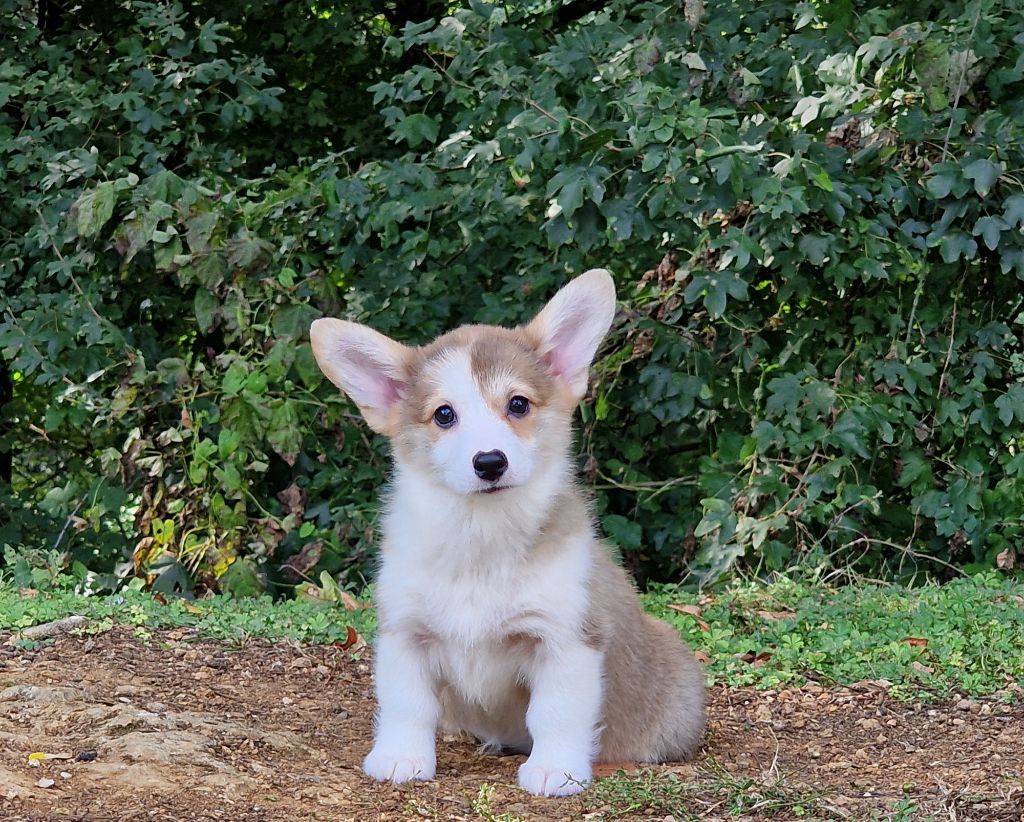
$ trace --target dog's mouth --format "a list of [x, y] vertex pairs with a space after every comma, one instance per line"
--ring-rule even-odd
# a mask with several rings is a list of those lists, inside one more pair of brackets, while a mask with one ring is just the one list
[[484, 488], [477, 491], [478, 494], [493, 494], [502, 491], [511, 489], [514, 486], [506, 485], [495, 485]]

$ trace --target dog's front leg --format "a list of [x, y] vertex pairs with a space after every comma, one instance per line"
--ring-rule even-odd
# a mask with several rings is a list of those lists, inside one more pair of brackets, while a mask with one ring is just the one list
[[519, 785], [534, 795], [564, 796], [580, 792], [591, 779], [592, 766], [597, 750], [602, 700], [603, 654], [580, 642], [564, 648], [548, 648], [541, 650], [530, 685], [531, 694], [525, 721], [533, 741], [532, 753], [519, 770]]
[[434, 778], [436, 768], [435, 735], [439, 712], [439, 704], [422, 650], [408, 637], [399, 632], [387, 631], [379, 634], [376, 646], [375, 687], [379, 709], [374, 746], [364, 762], [364, 772], [374, 779], [399, 783], [414, 779], [425, 780]]

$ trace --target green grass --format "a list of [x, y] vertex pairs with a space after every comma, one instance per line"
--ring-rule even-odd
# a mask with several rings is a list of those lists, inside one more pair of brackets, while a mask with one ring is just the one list
[[[863, 584], [835, 588], [786, 578], [772, 584], [736, 583], [716, 593], [694, 594], [664, 586], [644, 596], [647, 609], [675, 625], [694, 650], [705, 653], [709, 677], [713, 682], [769, 688], [799, 686], [811, 679], [825, 685], [845, 685], [864, 680], [889, 680], [895, 697], [937, 700], [954, 692], [977, 696], [996, 693], [1010, 695], [1024, 683], [1024, 585], [991, 573], [942, 585], [916, 588]], [[204, 637], [232, 641], [258, 637], [313, 643], [344, 642], [350, 625], [363, 635], [373, 634], [373, 610], [349, 611], [327, 602], [293, 600], [274, 603], [267, 598], [239, 599], [216, 597], [190, 602], [169, 597], [164, 603], [133, 587], [113, 596], [83, 596], [61, 586], [26, 596], [10, 585], [0, 584], [0, 630], [15, 630], [76, 613], [92, 619], [92, 630], [100, 630], [116, 622], [133, 626], [142, 637], [157, 629], [187, 627]], [[699, 609], [698, 614], [672, 610], [672, 605]]]
[[350, 611], [331, 603], [302, 599], [273, 602], [269, 597], [238, 599], [222, 596], [192, 601], [170, 597], [163, 601], [133, 587], [115, 595], [85, 596], [60, 587], [26, 596], [10, 586], [0, 585], [0, 630], [16, 630], [75, 614], [86, 616], [92, 624], [87, 630], [103, 630], [116, 623], [135, 627], [140, 637], [145, 638], [150, 631], [183, 627], [193, 629], [202, 637], [230, 641], [240, 641], [250, 637], [324, 644], [346, 641], [349, 625], [364, 635], [372, 633], [375, 623], [373, 609]]
[[[710, 657], [709, 674], [715, 682], [775, 688], [815, 680], [826, 686], [869, 680], [889, 680], [895, 697], [940, 698], [954, 691], [972, 695], [991, 694], [1024, 684], [1024, 585], [991, 573], [949, 583], [915, 588], [874, 584], [860, 584], [836, 588], [784, 579], [769, 586], [750, 583], [733, 585], [722, 592], [702, 597], [663, 588], [645, 596], [648, 609], [677, 627], [694, 649], [702, 650]], [[699, 617], [669, 609], [673, 603], [700, 606]]]
[[713, 807], [716, 818], [727, 817], [741, 819], [756, 815], [785, 819], [817, 820], [834, 818], [822, 802], [822, 793], [789, 786], [784, 776], [777, 774], [766, 774], [760, 779], [739, 777], [730, 773], [711, 759], [709, 765], [698, 770], [693, 781], [685, 781], [675, 774], [643, 769], [633, 774], [619, 773], [597, 780], [588, 792], [581, 797], [583, 815], [597, 812], [603, 821], [640, 814], [654, 818], [670, 815], [680, 822], [701, 819], [701, 812]]

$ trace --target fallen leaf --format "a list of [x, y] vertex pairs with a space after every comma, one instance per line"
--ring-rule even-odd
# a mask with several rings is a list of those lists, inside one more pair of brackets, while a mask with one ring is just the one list
[[42, 752], [33, 752], [28, 755], [28, 761], [30, 765], [38, 765], [39, 762], [50, 760], [69, 760], [73, 758], [73, 755], [69, 753], [58, 753], [54, 754]]
[[640, 769], [636, 763], [626, 762], [613, 762], [611, 763], [597, 763], [593, 765], [592, 772], [594, 777], [605, 777], [614, 775], [621, 770], [627, 774], [634, 774]]
[[926, 666], [915, 660], [911, 662], [912, 669], [921, 673], [930, 674], [934, 673], [934, 668]]
[[361, 650], [367, 646], [365, 641], [352, 626], [348, 626], [346, 638], [341, 644], [337, 643], [341, 650], [355, 652]]
[[771, 621], [789, 619], [796, 616], [795, 612], [790, 610], [780, 610], [774, 611], [764, 610], [760, 610], [755, 613], [763, 619]]
[[694, 657], [701, 663], [705, 665], [711, 664], [712, 659], [705, 651], [701, 650], [694, 651]]
[[345, 610], [352, 611], [359, 610], [366, 607], [366, 603], [360, 601], [351, 594], [344, 590], [340, 590], [336, 593], [339, 602]]
[[709, 630], [709, 624], [701, 618], [702, 610], [699, 606], [688, 604], [683, 604], [671, 603], [666, 606], [670, 610], [691, 616], [695, 619], [701, 630], [705, 631]]
[[1008, 547], [998, 554], [996, 558], [996, 563], [998, 569], [1005, 570], [1009, 570], [1014, 568], [1016, 564], [1016, 554], [1014, 550]]
[[306, 493], [294, 482], [276, 495], [281, 502], [284, 510], [286, 514], [294, 514], [301, 517], [305, 511]]
[[912, 647], [927, 647], [929, 640], [925, 638], [911, 637], [906, 637], [901, 641], [905, 642]]
[[753, 667], [757, 668], [762, 666], [766, 660], [771, 658], [772, 654], [766, 651], [755, 652], [753, 651], [748, 651], [744, 653], [736, 655], [736, 658], [748, 663]]

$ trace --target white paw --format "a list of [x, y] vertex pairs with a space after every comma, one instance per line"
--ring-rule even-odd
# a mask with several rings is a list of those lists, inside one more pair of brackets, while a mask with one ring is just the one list
[[429, 780], [434, 778], [436, 770], [436, 758], [433, 753], [417, 755], [411, 755], [405, 752], [380, 751], [375, 747], [364, 760], [363, 769], [366, 775], [378, 781], [390, 781], [396, 783], [401, 783], [413, 780]]
[[591, 768], [589, 763], [567, 763], [561, 766], [547, 763], [541, 764], [534, 763], [529, 759], [519, 767], [518, 780], [520, 787], [532, 794], [540, 796], [567, 796], [582, 792], [591, 780]]

